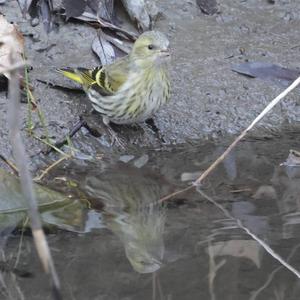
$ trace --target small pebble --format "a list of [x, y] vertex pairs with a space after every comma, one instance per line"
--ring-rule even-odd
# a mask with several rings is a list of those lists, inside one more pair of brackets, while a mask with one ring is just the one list
[[127, 163], [136, 157], [133, 155], [123, 155], [119, 157], [119, 161], [121, 161], [125, 163]]
[[31, 26], [35, 27], [35, 26], [39, 25], [39, 18], [34, 18], [32, 19], [31, 20]]
[[146, 154], [143, 155], [139, 158], [134, 161], [134, 163], [135, 167], [140, 168], [144, 166], [148, 161], [149, 160], [149, 156]]
[[257, 200], [275, 200], [277, 199], [277, 195], [276, 191], [273, 186], [269, 185], [263, 185], [259, 187], [256, 192], [252, 197]]

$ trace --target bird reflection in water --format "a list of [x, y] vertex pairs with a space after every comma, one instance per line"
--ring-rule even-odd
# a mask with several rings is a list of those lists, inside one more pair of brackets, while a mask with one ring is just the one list
[[133, 167], [120, 163], [114, 167], [106, 170], [98, 176], [87, 176], [84, 185], [84, 190], [93, 198], [101, 199], [105, 206], [103, 214], [106, 225], [113, 233], [117, 235], [124, 245], [126, 255], [134, 270], [140, 273], [151, 273], [157, 271], [161, 266], [164, 253], [164, 245], [163, 236], [165, 221], [165, 211], [163, 206], [156, 201], [165, 193], [167, 188], [162, 177], [144, 170]]

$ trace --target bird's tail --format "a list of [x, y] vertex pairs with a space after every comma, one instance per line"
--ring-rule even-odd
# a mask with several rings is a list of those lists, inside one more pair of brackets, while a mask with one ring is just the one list
[[56, 69], [56, 71], [68, 78], [86, 87], [91, 86], [94, 82], [95, 84], [95, 79], [93, 79], [90, 70], [83, 68], [78, 68], [74, 69], [70, 68], [59, 68], [61, 69]]

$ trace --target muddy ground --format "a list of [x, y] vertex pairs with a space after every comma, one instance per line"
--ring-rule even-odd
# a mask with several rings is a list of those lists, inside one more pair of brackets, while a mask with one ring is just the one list
[[[139, 274], [134, 271], [124, 250], [127, 240], [115, 229], [111, 212], [107, 220], [101, 203], [76, 215], [54, 211], [56, 226], [60, 216], [63, 225], [65, 220], [77, 221], [82, 227], [69, 231], [48, 227], [48, 239], [66, 299], [158, 299], [206, 299], [300, 299], [299, 277], [279, 263], [270, 252], [266, 251], [243, 231], [238, 229], [234, 220], [240, 220], [252, 232], [256, 234], [298, 271], [300, 264], [298, 253], [299, 245], [299, 177], [288, 172], [280, 164], [285, 161], [290, 149], [299, 149], [298, 131], [281, 131], [282, 127], [296, 127], [299, 123], [299, 90], [291, 94], [267, 116], [253, 134], [255, 138], [242, 143], [204, 185], [203, 190], [211, 195], [233, 215], [230, 219], [194, 190], [180, 196], [166, 207], [166, 222], [163, 234], [164, 254], [160, 273]], [[69, 190], [75, 191], [76, 182], [92, 200], [91, 192], [97, 193], [96, 199], [101, 199], [99, 191], [107, 183], [110, 199], [117, 199], [123, 182], [140, 193], [127, 193], [130, 198], [141, 200], [139, 194], [150, 196], [149, 187], [184, 188], [199, 175], [199, 171], [207, 168], [231, 141], [232, 137], [216, 143], [204, 140], [238, 133], [250, 123], [256, 116], [284, 88], [271, 81], [247, 78], [231, 71], [231, 65], [247, 61], [269, 62], [292, 68], [298, 68], [300, 19], [300, 1], [276, 0], [274, 5], [265, 0], [220, 0], [219, 13], [213, 16], [204, 15], [192, 0], [162, 0], [157, 3], [164, 15], [155, 26], [170, 37], [173, 58], [171, 68], [173, 86], [172, 101], [155, 116], [155, 121], [166, 143], [186, 143], [182, 145], [167, 146], [165, 151], [151, 151], [164, 147], [150, 130], [133, 127], [121, 127], [121, 133], [129, 142], [126, 155], [118, 155], [117, 159], [130, 162], [123, 165], [125, 172], [118, 166], [107, 179], [106, 167], [114, 161], [114, 155], [108, 155], [101, 160], [89, 162], [82, 160], [66, 161], [48, 173], [47, 185], [69, 195]], [[55, 89], [37, 80], [70, 85], [68, 81], [57, 76], [53, 69], [64, 66], [96, 66], [99, 61], [90, 48], [97, 31], [90, 26], [76, 22], [61, 24], [59, 31], [46, 35], [40, 25], [33, 27], [22, 18], [16, 0], [8, 0], [0, 8], [8, 20], [18, 24], [26, 39], [26, 53], [33, 66], [30, 77], [39, 106], [44, 113], [49, 135], [54, 141], [67, 134], [69, 130], [90, 107], [85, 95], [69, 90]], [[33, 277], [12, 279], [11, 291], [18, 292], [17, 286], [27, 299], [50, 299], [50, 289], [38, 263], [31, 236], [25, 235], [20, 247], [20, 236], [16, 234], [9, 238], [6, 254], [9, 261], [19, 260], [18, 268], [29, 272]], [[83, 129], [71, 139], [75, 147], [87, 154], [117, 153], [119, 149], [109, 147], [107, 135], [100, 139]], [[36, 155], [44, 145], [26, 133], [27, 105], [22, 103], [22, 130], [31, 161], [41, 167], [41, 162], [49, 163], [47, 156]], [[11, 159], [6, 118], [8, 96], [3, 91], [0, 95], [0, 154]], [[46, 133], [34, 111], [35, 135], [40, 137]], [[281, 132], [277, 138], [258, 141], [257, 136], [274, 135]], [[99, 115], [89, 115], [90, 123], [99, 124]], [[121, 220], [125, 211], [117, 206]], [[138, 149], [139, 154], [131, 157], [127, 154], [136, 154], [130, 150]], [[70, 186], [65, 183], [64, 178], [72, 180]], [[129, 172], [133, 167], [137, 178]], [[58, 159], [53, 152], [49, 159]], [[97, 182], [94, 186], [85, 182]], [[137, 222], [132, 228], [140, 228]]]
[[[172, 77], [172, 101], [155, 116], [155, 122], [161, 133], [167, 143], [181, 143], [191, 139], [216, 137], [227, 133], [232, 134], [239, 132], [249, 124], [268, 102], [282, 91], [283, 87], [270, 82], [245, 77], [231, 71], [232, 64], [248, 61], [260, 61], [276, 63], [286, 67], [295, 68], [299, 66], [300, 2], [289, 0], [276, 0], [274, 5], [265, 0], [251, 0], [247, 1], [235, 0], [219, 1], [219, 13], [212, 16], [204, 15], [193, 0], [162, 0], [157, 2], [164, 15], [156, 24], [155, 28], [167, 34], [170, 39], [172, 51], [171, 73]], [[16, 1], [11, 0], [0, 6], [0, 12], [4, 14], [9, 21], [17, 23], [26, 39], [26, 53], [34, 68], [30, 73], [30, 80], [35, 89], [34, 94], [46, 119], [49, 136], [56, 140], [67, 134], [72, 125], [78, 121], [79, 116], [90, 108], [85, 95], [68, 91], [54, 89], [37, 80], [56, 82], [62, 81], [54, 71], [55, 67], [70, 66], [94, 66], [100, 63], [91, 50], [91, 44], [96, 34], [96, 30], [86, 24], [72, 23], [61, 24], [58, 32], [51, 32], [47, 37], [40, 25], [33, 27], [22, 17]], [[285, 124], [297, 125], [300, 119], [299, 106], [299, 90], [290, 95], [269, 114], [260, 124], [261, 128], [276, 130]], [[83, 129], [73, 139], [74, 146], [90, 154], [109, 150], [105, 138], [100, 139], [92, 136]], [[161, 145], [150, 130], [144, 130], [133, 128], [121, 128], [131, 145], [144, 146], [154, 145], [160, 147]], [[0, 95], [0, 153], [9, 158], [11, 154], [8, 144], [8, 130], [6, 122], [7, 94], [3, 91]], [[41, 143], [26, 135], [26, 143], [30, 156], [40, 151]], [[44, 134], [36, 113], [34, 113], [35, 133], [38, 137]], [[27, 105], [22, 103], [23, 132], [26, 127]], [[98, 123], [98, 116], [93, 114], [90, 118]]]

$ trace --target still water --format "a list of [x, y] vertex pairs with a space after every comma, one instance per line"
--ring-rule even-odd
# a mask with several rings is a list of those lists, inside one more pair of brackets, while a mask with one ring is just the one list
[[[275, 137], [256, 139], [248, 139], [239, 144], [235, 151], [204, 181], [201, 190], [222, 208], [218, 207], [194, 188], [163, 203], [157, 202], [161, 197], [190, 185], [225, 149], [230, 142], [218, 143], [209, 142], [169, 147], [162, 151], [152, 150], [118, 156], [114, 159], [103, 157], [95, 161], [81, 160], [65, 161], [48, 175], [47, 186], [67, 195], [77, 205], [45, 211], [43, 216], [50, 246], [61, 282], [65, 299], [122, 300], [154, 299], [161, 300], [227, 299], [248, 300], [300, 299], [300, 282], [296, 272], [300, 270], [300, 161], [297, 156], [290, 157], [287, 165], [280, 165], [288, 159], [290, 149], [300, 150], [300, 143], [295, 132], [286, 132]], [[2, 299], [9, 299], [7, 291], [11, 291], [11, 299], [43, 299], [51, 299], [49, 284], [37, 261], [30, 234], [25, 232], [21, 242], [20, 230], [15, 230], [7, 242], [4, 253], [6, 260], [19, 269], [28, 271], [31, 276], [3, 273], [0, 279], [6, 281], [6, 290], [2, 289]], [[280, 263], [273, 252], [277, 253], [293, 270]], [[262, 242], [272, 249], [261, 247]], [[245, 227], [249, 232], [244, 231], [241, 226]]]

